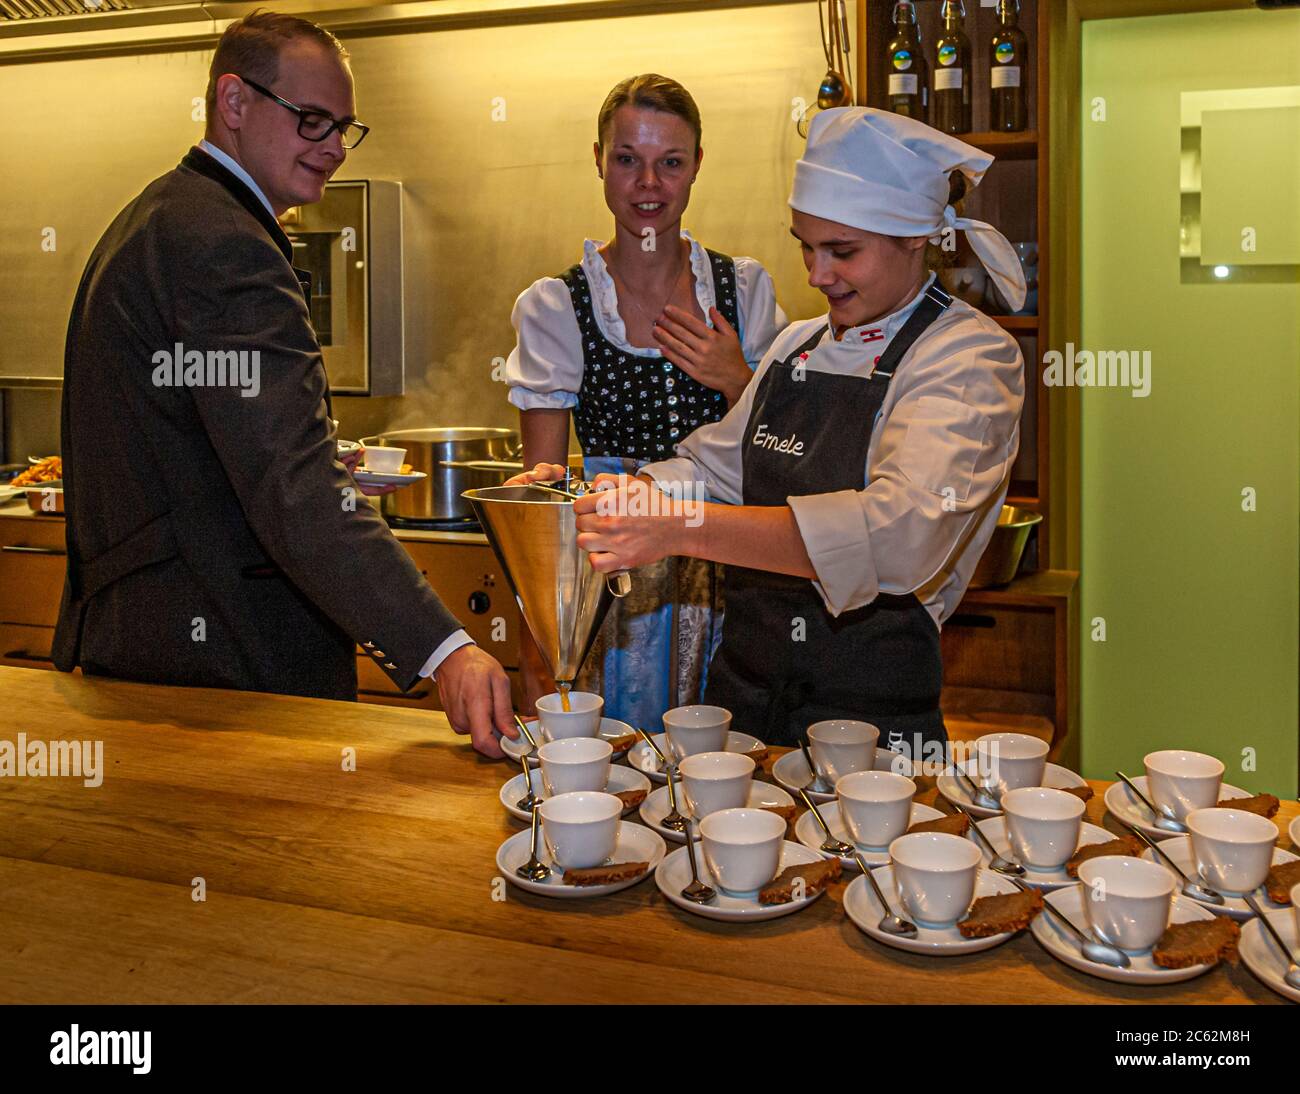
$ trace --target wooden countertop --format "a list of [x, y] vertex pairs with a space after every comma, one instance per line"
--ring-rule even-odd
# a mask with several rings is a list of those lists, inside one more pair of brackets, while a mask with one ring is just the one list
[[[664, 900], [651, 879], [613, 896], [573, 902], [544, 899], [505, 886], [505, 901], [493, 899], [496, 847], [521, 827], [501, 809], [496, 791], [513, 769], [478, 757], [437, 713], [258, 694], [157, 687], [0, 666], [5, 740], [103, 740], [105, 778], [96, 789], [75, 778], [0, 778], [0, 1003], [247, 1002], [943, 1002], [958, 1003], [1283, 1002], [1241, 966], [1219, 967], [1188, 983], [1144, 989], [1105, 982], [1063, 967], [1024, 934], [993, 950], [960, 958], [930, 959], [886, 949], [861, 933], [842, 912], [842, 883], [802, 913], [754, 925], [719, 924], [682, 912]], [[342, 770], [343, 749], [356, 748], [356, 772]], [[1288, 801], [1278, 818], [1283, 828], [1300, 808]], [[206, 883], [206, 901], [192, 900], [194, 878]], [[1088, 819], [1101, 820], [1101, 795], [1088, 804]]]

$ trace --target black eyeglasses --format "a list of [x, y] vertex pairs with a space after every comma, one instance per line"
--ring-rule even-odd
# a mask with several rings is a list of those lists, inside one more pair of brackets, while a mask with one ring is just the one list
[[369, 132], [369, 127], [356, 121], [342, 121], [334, 119], [330, 114], [306, 109], [287, 100], [248, 78], [240, 76], [242, 82], [283, 107], [298, 115], [298, 134], [306, 140], [319, 143], [325, 140], [337, 129], [340, 133], [344, 149], [350, 150], [358, 146]]

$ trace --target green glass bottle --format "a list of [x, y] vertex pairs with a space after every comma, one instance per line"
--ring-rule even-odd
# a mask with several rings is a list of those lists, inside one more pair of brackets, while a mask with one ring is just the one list
[[926, 122], [928, 118], [929, 85], [927, 67], [923, 54], [920, 32], [913, 3], [908, 0], [899, 0], [892, 13], [896, 31], [887, 48], [888, 102], [891, 111]]
[[992, 131], [1015, 132], [1026, 130], [1028, 119], [1026, 92], [1026, 80], [1028, 72], [1028, 45], [1026, 36], [1017, 23], [1020, 8], [1019, 0], [999, 0], [997, 12], [998, 26], [991, 40], [989, 57], [990, 77], [990, 127]]
[[942, 11], [943, 28], [936, 42], [936, 61], [933, 71], [932, 126], [952, 135], [971, 131], [970, 42], [962, 28], [965, 12], [962, 0], [944, 0]]

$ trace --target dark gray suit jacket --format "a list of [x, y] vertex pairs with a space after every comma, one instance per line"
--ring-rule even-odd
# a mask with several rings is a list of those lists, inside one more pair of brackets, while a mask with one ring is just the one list
[[[69, 567], [53, 649], [57, 667], [135, 680], [356, 699], [355, 641], [365, 647], [401, 689], [410, 688], [431, 652], [459, 627], [337, 459], [325, 371], [286, 235], [248, 187], [197, 147], [121, 212], [96, 246], [78, 287], [67, 336], [61, 416]], [[194, 350], [206, 361], [231, 362], [230, 354], [258, 352], [260, 389], [252, 398], [205, 366], [199, 385], [164, 367], [170, 356], [195, 361]]]

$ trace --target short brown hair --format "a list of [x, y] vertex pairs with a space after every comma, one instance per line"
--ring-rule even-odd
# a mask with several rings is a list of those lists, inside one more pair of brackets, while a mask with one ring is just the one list
[[206, 94], [206, 111], [209, 119], [214, 115], [216, 106], [217, 80], [224, 74], [233, 73], [270, 87], [278, 77], [280, 51], [289, 42], [300, 39], [307, 39], [336, 52], [340, 59], [347, 60], [349, 55], [340, 41], [325, 28], [299, 17], [259, 9], [232, 23], [222, 34], [212, 60]]
[[684, 86], [672, 79], [652, 73], [627, 78], [615, 86], [608, 94], [599, 112], [597, 143], [603, 148], [605, 135], [615, 112], [624, 104], [673, 114], [686, 121], [694, 133], [697, 152], [700, 147], [702, 138], [702, 128], [699, 110], [693, 98]]

